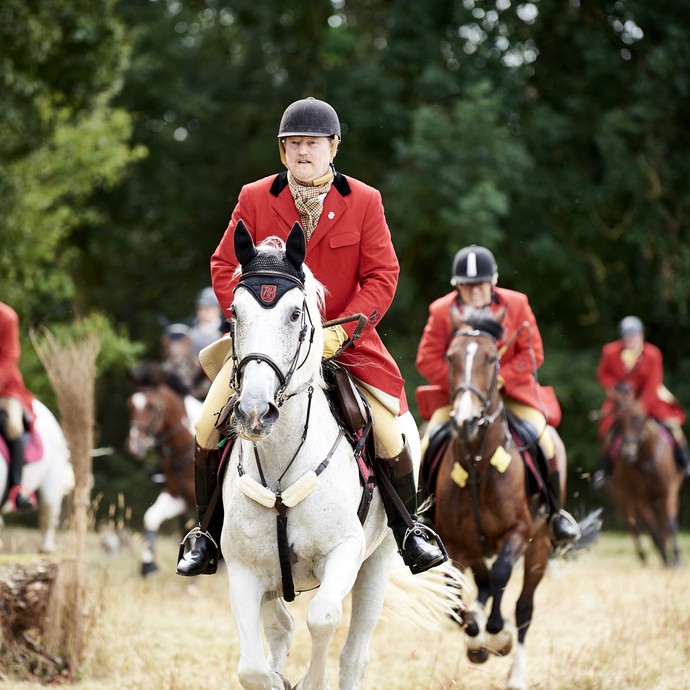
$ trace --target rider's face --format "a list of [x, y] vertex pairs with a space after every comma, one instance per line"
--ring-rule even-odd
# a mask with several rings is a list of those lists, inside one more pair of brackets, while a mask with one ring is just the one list
[[491, 281], [484, 282], [469, 284], [460, 284], [458, 288], [462, 301], [466, 304], [476, 308], [486, 307], [491, 301]]
[[284, 141], [285, 158], [288, 168], [295, 178], [302, 182], [311, 182], [325, 175], [329, 170], [331, 151], [331, 140], [326, 137], [299, 137], [287, 137]]

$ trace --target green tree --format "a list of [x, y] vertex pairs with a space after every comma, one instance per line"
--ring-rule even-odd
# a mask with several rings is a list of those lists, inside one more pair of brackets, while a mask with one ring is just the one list
[[7, 0], [0, 10], [0, 40], [3, 44], [0, 137], [0, 208], [2, 247], [0, 254], [0, 274], [3, 278], [4, 297], [26, 319], [37, 321], [45, 316], [65, 315], [65, 307], [77, 301], [74, 270], [77, 255], [70, 241], [76, 229], [93, 228], [100, 218], [88, 199], [96, 189], [109, 188], [121, 178], [128, 164], [142, 155], [142, 150], [131, 150], [128, 143], [132, 126], [127, 112], [111, 108], [128, 55], [121, 23], [114, 16], [114, 0], [61, 2], [29, 3]]

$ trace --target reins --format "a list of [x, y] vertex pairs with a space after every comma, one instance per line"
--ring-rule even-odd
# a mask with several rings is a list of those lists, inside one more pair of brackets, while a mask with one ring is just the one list
[[[277, 407], [281, 407], [287, 399], [300, 393], [311, 385], [311, 378], [296, 390], [289, 394], [285, 393], [293, 376], [306, 362], [310, 354], [315, 332], [315, 327], [308, 309], [305, 295], [302, 308], [302, 325], [295, 353], [290, 362], [287, 372], [283, 373], [273, 359], [263, 353], [253, 352], [238, 360], [235, 343], [234, 322], [231, 322], [231, 333], [233, 369], [231, 375], [231, 385], [239, 394], [241, 386], [241, 376], [244, 368], [250, 361], [267, 363], [278, 377], [279, 385], [274, 396], [274, 401]], [[308, 327], [306, 321], [308, 317], [310, 328], [309, 346], [302, 362], [298, 364], [301, 348], [306, 338]], [[301, 293], [305, 294], [304, 286], [300, 284]], [[241, 280], [237, 287], [243, 286]]]
[[[161, 455], [173, 459], [192, 456], [189, 451], [194, 445], [193, 436], [189, 442], [175, 453], [169, 441], [181, 431], [187, 431], [186, 425], [180, 421], [166, 429], [159, 432], [158, 427], [161, 423], [165, 423], [165, 405], [162, 399], [162, 393], [155, 389], [151, 389], [156, 396], [156, 401], [154, 407], [154, 416], [152, 420], [149, 424], [145, 424], [135, 421], [130, 422], [130, 428], [135, 428], [141, 430], [148, 436], [154, 439], [154, 448], [160, 451]], [[177, 473], [182, 465], [172, 463], [172, 467]]]
[[[337, 436], [325, 457], [315, 469], [305, 473], [289, 487], [283, 488], [282, 484], [286, 475], [295, 462], [306, 442], [309, 430], [314, 390], [313, 375], [290, 392], [286, 392], [295, 373], [308, 361], [314, 339], [315, 329], [309, 308], [303, 283], [290, 279], [296, 282], [304, 297], [302, 307], [302, 320], [297, 347], [285, 374], [272, 358], [262, 352], [252, 352], [239, 359], [236, 348], [236, 341], [233, 321], [231, 334], [233, 367], [231, 377], [231, 386], [241, 395], [243, 371], [249, 362], [266, 363], [277, 377], [278, 387], [274, 395], [274, 403], [279, 409], [289, 399], [306, 391], [308, 395], [303, 429], [299, 444], [275, 482], [275, 490], [269, 485], [256, 442], [252, 443], [254, 458], [260, 481], [256, 481], [246, 474], [242, 454], [243, 443], [239, 444], [237, 469], [240, 480], [240, 489], [249, 497], [268, 508], [273, 508], [277, 511], [276, 522], [277, 542], [283, 594], [285, 601], [294, 601], [295, 593], [287, 531], [288, 509], [295, 506], [310, 494], [317, 486], [319, 477], [327, 468], [345, 434], [344, 430], [339, 424]], [[351, 343], [358, 338], [367, 322], [367, 318], [357, 314], [358, 327], [347, 344]], [[307, 350], [300, 363], [300, 356], [310, 328]], [[344, 322], [352, 319], [346, 318], [338, 322]], [[286, 277], [281, 274], [271, 273], [280, 277]], [[241, 278], [238, 287], [244, 284]]]
[[[473, 516], [478, 535], [485, 557], [490, 557], [491, 553], [487, 543], [487, 538], [482, 526], [479, 499], [479, 485], [481, 478], [478, 474], [477, 467], [484, 456], [484, 450], [489, 431], [500, 415], [504, 415], [505, 409], [502, 398], [498, 390], [499, 356], [497, 351], [496, 357], [492, 358], [494, 366], [491, 382], [487, 391], [483, 391], [470, 381], [462, 382], [453, 389], [451, 400], [455, 400], [457, 395], [464, 392], [469, 392], [476, 396], [481, 404], [480, 415], [477, 422], [481, 434], [474, 455], [470, 450], [469, 427], [465, 424], [459, 429], [453, 420], [453, 426], [460, 432], [461, 436], [464, 459], [468, 467], [470, 493]], [[477, 329], [455, 331], [454, 338], [465, 336], [476, 338], [487, 338], [495, 344], [496, 340], [492, 334]], [[504, 440], [511, 440], [505, 427], [508, 422], [504, 421]], [[496, 409], [489, 415], [488, 410], [494, 401], [496, 398]]]

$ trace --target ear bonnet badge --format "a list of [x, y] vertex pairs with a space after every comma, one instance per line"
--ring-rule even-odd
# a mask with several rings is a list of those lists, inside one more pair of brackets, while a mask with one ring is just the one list
[[287, 238], [285, 254], [259, 252], [256, 248], [250, 234], [242, 221], [238, 221], [235, 231], [235, 252], [242, 268], [242, 275], [238, 285], [247, 289], [263, 308], [273, 308], [288, 290], [298, 287], [303, 289], [305, 276], [302, 266], [306, 249], [304, 236], [301, 226], [296, 222]]

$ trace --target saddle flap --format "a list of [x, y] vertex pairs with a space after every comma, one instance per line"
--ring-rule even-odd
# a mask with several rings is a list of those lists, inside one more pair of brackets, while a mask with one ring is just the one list
[[354, 384], [348, 372], [343, 367], [334, 367], [333, 372], [334, 392], [343, 421], [349, 430], [356, 432], [365, 428], [368, 424], [371, 417], [371, 412], [366, 401]]
[[548, 468], [548, 462], [539, 443], [538, 435], [533, 425], [526, 421], [520, 419], [508, 411], [507, 417], [509, 429], [514, 442], [517, 446], [526, 468], [526, 485], [528, 493], [532, 495], [545, 491], [547, 477], [549, 473]]

